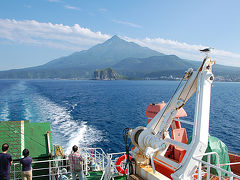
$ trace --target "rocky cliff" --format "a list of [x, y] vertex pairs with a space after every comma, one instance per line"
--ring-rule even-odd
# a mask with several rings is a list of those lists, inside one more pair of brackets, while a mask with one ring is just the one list
[[111, 68], [107, 68], [103, 70], [98, 70], [94, 71], [94, 79], [97, 80], [115, 80], [120, 79], [120, 75]]

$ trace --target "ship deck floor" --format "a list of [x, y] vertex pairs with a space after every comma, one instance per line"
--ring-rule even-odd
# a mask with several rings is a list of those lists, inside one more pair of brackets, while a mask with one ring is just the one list
[[[88, 174], [89, 172], [89, 176], [87, 176], [87, 179], [90, 180], [100, 180], [103, 173], [102, 171], [89, 171]], [[114, 180], [127, 180], [127, 176], [117, 176], [117, 174], [114, 178]]]

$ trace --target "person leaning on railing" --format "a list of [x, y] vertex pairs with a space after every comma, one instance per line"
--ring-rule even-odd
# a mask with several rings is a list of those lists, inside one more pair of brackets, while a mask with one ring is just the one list
[[83, 180], [84, 178], [84, 176], [82, 170], [82, 163], [83, 159], [81, 155], [78, 152], [78, 148], [75, 144], [72, 148], [72, 152], [73, 151], [69, 156], [70, 167], [72, 175], [72, 180], [76, 180], [76, 174], [78, 174], [79, 180]]
[[32, 166], [31, 168], [32, 161], [32, 157], [29, 157], [29, 151], [28, 149], [24, 149], [22, 153], [24, 157], [25, 158], [21, 158], [20, 161], [21, 165], [22, 163], [22, 180], [32, 180]]

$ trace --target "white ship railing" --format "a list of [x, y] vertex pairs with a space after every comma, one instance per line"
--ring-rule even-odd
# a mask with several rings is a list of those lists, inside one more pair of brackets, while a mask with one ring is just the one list
[[[105, 154], [103, 150], [99, 148], [82, 148], [82, 152], [84, 159], [83, 168], [83, 172], [87, 178], [88, 174], [89, 176], [89, 171], [103, 171], [103, 175], [102, 175], [101, 179], [108, 179], [113, 177], [119, 174], [116, 168], [116, 162], [121, 155], [126, 155], [125, 152]], [[198, 161], [198, 172], [193, 175], [193, 179], [197, 179], [199, 180], [204, 179], [208, 180], [212, 178], [210, 175], [210, 168], [216, 169], [218, 173], [218, 179], [221, 180], [227, 177], [222, 177], [222, 174], [228, 174], [230, 180], [234, 178], [240, 179], [240, 176], [233, 173], [225, 170], [220, 167], [222, 166], [229, 165], [233, 165], [240, 164], [240, 162], [229, 163], [225, 164], [219, 164], [219, 155], [215, 152], [207, 153], [193, 157], [194, 160]], [[67, 174], [70, 175], [71, 173], [69, 163], [69, 159], [53, 159], [55, 160], [33, 161], [32, 165], [45, 165], [45, 167], [34, 168], [33, 171], [34, 174], [33, 179], [40, 179], [47, 178], [50, 180], [57, 180], [62, 174], [62, 170], [64, 167], [67, 171]], [[17, 180], [21, 178], [21, 172], [20, 163], [13, 163], [13, 169], [11, 179]], [[210, 161], [212, 155], [215, 155], [217, 160], [217, 164], [211, 164]], [[206, 162], [202, 160], [202, 156], [207, 156], [208, 161]], [[92, 167], [91, 164], [93, 161], [94, 165]], [[205, 167], [204, 171], [203, 172], [202, 167]], [[44, 172], [46, 173], [41, 173]]]
[[120, 152], [118, 153], [110, 153], [108, 154], [109, 158], [111, 161], [111, 166], [113, 173], [118, 174], [118, 172], [116, 168], [116, 163], [118, 159], [119, 158], [124, 155], [125, 156], [126, 156], [126, 152]]
[[[38, 161], [34, 161], [33, 160], [32, 165], [34, 168], [32, 170], [33, 175], [33, 179], [38, 179], [47, 178], [50, 180], [57, 180], [62, 174], [62, 170], [64, 167], [67, 171], [68, 176], [69, 175], [71, 174], [68, 156], [66, 159], [58, 159]], [[91, 170], [96, 171], [103, 171], [105, 168], [107, 161], [107, 157], [103, 150], [100, 148], [83, 148], [81, 149], [81, 153], [82, 155], [84, 160], [82, 165], [83, 173], [87, 176], [89, 175], [89, 171]], [[22, 179], [21, 176], [21, 167], [20, 163], [14, 163], [13, 166], [11, 173], [11, 179], [15, 180]], [[41, 166], [39, 168], [35, 167], [37, 166]]]
[[98, 171], [102, 171], [104, 170], [106, 165], [107, 165], [107, 156], [104, 151], [100, 148], [82, 148], [82, 153], [84, 158], [85, 166], [86, 167], [84, 172], [85, 172], [86, 177], [88, 174], [89, 176], [88, 171], [91, 170]]
[[[198, 171], [197, 173], [193, 175], [193, 179], [203, 180], [202, 179], [202, 178], [205, 174], [206, 176], [204, 179], [210, 180], [211, 179], [210, 168], [212, 168], [216, 170], [218, 174], [218, 178], [219, 180], [224, 179], [226, 179], [226, 177], [222, 177], [222, 173], [227, 174], [228, 174], [228, 178], [231, 180], [234, 178], [240, 179], [240, 176], [237, 175], [233, 173], [228, 171], [221, 168], [221, 166], [229, 165], [233, 165], [240, 164], [240, 162], [234, 163], [220, 164], [219, 161], [219, 155], [215, 152], [209, 152], [211, 153], [206, 153], [193, 157], [193, 159], [199, 162], [198, 165]], [[212, 154], [213, 155], [215, 155], [217, 160], [217, 164], [212, 164], [210, 163]], [[203, 161], [202, 158], [203, 156], [207, 156], [207, 162]], [[207, 170], [206, 172], [202, 170], [202, 168], [203, 166], [207, 168]]]
[[[116, 163], [119, 157], [124, 156], [122, 155], [126, 156], [126, 152], [120, 152], [118, 153], [108, 153], [107, 156], [108, 162], [103, 174], [101, 180], [104, 179], [104, 180], [115, 179], [113, 178], [120, 175], [121, 176], [118, 171], [116, 167]], [[126, 158], [125, 159], [126, 161]], [[128, 172], [129, 174], [129, 171]]]
[[[40, 179], [45, 177], [49, 177], [50, 180], [58, 179], [59, 178], [61, 174], [61, 170], [64, 168], [68, 169], [70, 168], [68, 159], [56, 159], [52, 160], [34, 161], [32, 162], [32, 166], [37, 165], [41, 165], [46, 167], [40, 168], [36, 168], [32, 169], [32, 173], [35, 174], [42, 174], [40, 175], [33, 175], [33, 179]], [[13, 178], [10, 178], [15, 180], [22, 179], [21, 176], [21, 170], [19, 170], [20, 163], [14, 163], [13, 166]], [[67, 163], [65, 164], [67, 165], [58, 165], [63, 162]], [[67, 171], [67, 174], [70, 174], [70, 171]]]

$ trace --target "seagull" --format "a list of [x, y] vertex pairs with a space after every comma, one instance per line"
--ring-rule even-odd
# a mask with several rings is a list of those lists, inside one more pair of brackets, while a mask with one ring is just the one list
[[201, 49], [200, 52], [202, 52], [206, 54], [208, 57], [208, 55], [211, 51], [211, 50], [215, 49], [210, 47], [209, 48]]

